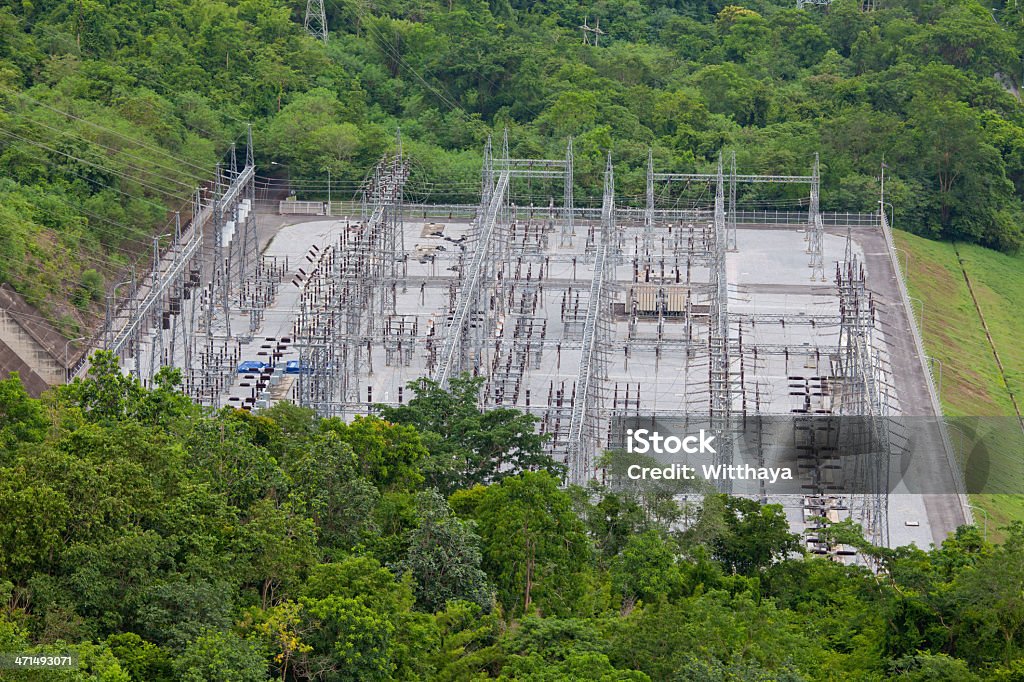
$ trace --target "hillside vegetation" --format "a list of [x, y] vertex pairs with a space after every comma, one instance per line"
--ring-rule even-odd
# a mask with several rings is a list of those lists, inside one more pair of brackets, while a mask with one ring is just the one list
[[1008, 529], [1004, 545], [991, 545], [975, 527], [963, 527], [938, 548], [871, 548], [849, 521], [821, 531], [872, 556], [879, 573], [803, 553], [781, 506], [714, 494], [683, 509], [671, 490], [559, 487], [558, 467], [544, 456], [530, 416], [507, 409], [482, 414], [475, 408], [479, 379], [456, 378], [449, 393], [428, 382], [410, 385], [413, 401], [349, 425], [285, 403], [256, 415], [228, 408], [207, 414], [176, 391], [177, 372], [164, 370], [151, 391], [119, 372], [112, 354], [97, 354], [88, 379], [55, 390], [43, 403], [29, 398], [15, 379], [0, 381], [0, 653], [76, 652], [76, 672], [19, 674], [15, 679], [132, 682], [422, 680], [693, 680], [746, 682], [832, 680], [1015, 680], [1024, 670], [1024, 633], [1020, 586], [1024, 578], [1024, 526]]
[[[833, 210], [875, 210], [882, 157], [888, 166], [886, 188], [900, 225], [915, 233], [1012, 250], [1020, 243], [1024, 181], [1024, 120], [1018, 100], [1006, 90], [1019, 85], [1024, 5], [989, 8], [973, 0], [886, 0], [870, 13], [848, 0], [799, 12], [791, 2], [640, 0], [609, 2], [482, 0], [326, 2], [332, 39], [324, 46], [301, 29], [305, 2], [174, 0], [152, 3], [136, 0], [0, 1], [0, 221], [0, 275], [70, 333], [79, 332], [123, 268], [149, 252], [151, 235], [165, 232], [170, 213], [244, 135], [246, 122], [254, 124], [259, 163], [309, 195], [323, 195], [329, 170], [336, 198], [351, 194], [400, 128], [414, 166], [409, 199], [475, 201], [483, 140], [508, 125], [514, 156], [562, 157], [568, 136], [575, 137], [578, 195], [585, 204], [599, 193], [603, 151], [612, 150], [622, 202], [643, 196], [643, 165], [652, 146], [658, 168], [671, 172], [708, 168], [722, 149], [736, 149], [741, 170], [806, 173], [817, 150], [823, 163], [822, 205]], [[788, 190], [768, 186], [742, 198], [755, 206], [787, 207], [802, 199]], [[598, 47], [582, 44], [578, 25], [599, 20], [605, 35]]]
[[[923, 310], [924, 340], [927, 352], [938, 361], [933, 365], [937, 377], [941, 366], [941, 395], [944, 412], [951, 417], [955, 445], [961, 441], [955, 433], [961, 422], [970, 423], [975, 416], [1003, 416], [1004, 427], [1012, 430], [1016, 438], [989, 438], [993, 469], [989, 477], [1000, 490], [1017, 494], [972, 495], [972, 502], [986, 508], [993, 528], [1013, 520], [1024, 521], [1024, 468], [1021, 462], [1019, 424], [1011, 392], [1020, 407], [1024, 385], [1024, 346], [1019, 342], [1024, 334], [1024, 323], [1017, 312], [1024, 308], [1024, 257], [1003, 254], [973, 245], [935, 242], [897, 231], [897, 244], [908, 265], [908, 285], [918, 313]], [[982, 315], [991, 337], [990, 341], [981, 322]], [[979, 523], [985, 522], [984, 513], [979, 513]], [[1002, 364], [1002, 370], [995, 361], [996, 353]]]

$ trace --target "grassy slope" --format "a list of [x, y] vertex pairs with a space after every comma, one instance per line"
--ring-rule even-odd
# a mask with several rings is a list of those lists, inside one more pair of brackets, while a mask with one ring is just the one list
[[[1024, 304], [1024, 256], [1009, 256], [979, 247], [936, 242], [897, 231], [896, 240], [899, 248], [907, 254], [910, 293], [924, 304], [924, 338], [928, 353], [942, 362], [942, 403], [948, 416], [1015, 415], [1007, 385], [1003, 382], [963, 276], [957, 254], [958, 250], [1004, 367], [1009, 384], [1020, 404], [1024, 387], [1024, 321], [1018, 315]], [[1024, 494], [1014, 495], [974, 495], [971, 502], [985, 508], [991, 515], [991, 528], [1015, 520], [1024, 520]], [[1024, 477], [1020, 465], [1022, 454], [1015, 446], [999, 452], [988, 473], [990, 481], [997, 480], [1010, 489], [1024, 492]]]

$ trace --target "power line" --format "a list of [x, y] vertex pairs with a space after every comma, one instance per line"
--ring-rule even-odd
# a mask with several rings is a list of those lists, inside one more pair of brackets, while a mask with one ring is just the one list
[[[68, 130], [53, 127], [39, 121], [26, 119], [27, 122], [33, 125], [37, 125], [54, 131], [68, 139], [78, 140], [100, 148], [117, 155], [122, 155], [127, 157], [144, 163], [175, 172], [174, 169], [155, 163], [150, 160], [135, 156], [123, 150], [118, 150], [107, 146], [101, 143], [82, 136], [77, 135]], [[170, 177], [156, 173], [150, 172], [153, 177], [172, 183], [177, 184], [190, 190], [195, 187], [195, 183], [189, 183]], [[194, 178], [195, 176], [187, 175], [187, 177]]]
[[[141, 231], [146, 232], [147, 228], [132, 227], [105, 217], [93, 213], [75, 202], [70, 201], [61, 194], [55, 193], [48, 193], [46, 197], [53, 198], [77, 209], [84, 214], [120, 227], [128, 231], [128, 235], [115, 234], [119, 238], [120, 243], [132, 243], [140, 245], [139, 251], [126, 250], [114, 245], [106, 245], [105, 248], [110, 251], [117, 251], [133, 259], [135, 264], [145, 260], [148, 255], [149, 239], [131, 236]], [[82, 175], [73, 170], [64, 168], [62, 172], [72, 175], [88, 183], [98, 185], [104, 188], [115, 192], [131, 200], [143, 201], [159, 208], [165, 213], [170, 209], [165, 205], [150, 201], [146, 198], [127, 193], [118, 188]], [[88, 233], [114, 234], [109, 228], [104, 228], [90, 222], [87, 227]], [[93, 263], [99, 264], [104, 262], [81, 254], [81, 258], [86, 259]], [[163, 224], [162, 229], [167, 229], [173, 222], [173, 218]], [[53, 159], [44, 159], [47, 164], [54, 165]]]
[[[118, 176], [127, 181], [136, 183], [157, 193], [162, 194], [176, 200], [180, 201], [182, 197], [178, 196], [133, 177], [65, 152], [53, 148], [36, 141], [23, 137], [1, 127], [0, 128], [0, 133], [73, 160], [78, 162]], [[139, 198], [139, 200], [148, 202], [165, 210], [167, 207], [145, 198]]]
[[[152, 89], [158, 96], [165, 97], [165, 92], [174, 92], [179, 89], [171, 86], [165, 81], [148, 73], [144, 79], [138, 72], [130, 72], [132, 77], [142, 85], [155, 83], [159, 83], [163, 87], [163, 92], [157, 89]], [[228, 144], [232, 141], [220, 137], [214, 133], [194, 124], [185, 124], [190, 128], [205, 134], [209, 140]], [[32, 26], [50, 32], [52, 36], [61, 37], [65, 35], [48, 25], [39, 23]], [[216, 113], [242, 124], [247, 124], [247, 122], [222, 109], [218, 109]], [[100, 54], [87, 49], [82, 49], [82, 54], [98, 58], [109, 59], [110, 54]], [[153, 104], [144, 99], [139, 99], [138, 102], [147, 106], [153, 112]], [[235, 137], [234, 141], [237, 142], [241, 135]], [[129, 67], [133, 64], [128, 61]], [[163, 112], [156, 112], [162, 115]]]
[[[47, 193], [47, 197], [54, 199], [74, 208], [86, 216], [105, 222], [128, 231], [130, 235], [139, 229], [134, 228], [106, 217], [93, 213], [76, 202], [71, 201], [56, 193]], [[97, 226], [90, 221], [87, 226], [90, 233], [98, 233], [121, 237], [121, 242], [137, 243], [143, 250], [149, 246], [150, 240], [121, 235], [109, 229]], [[127, 255], [138, 256], [136, 252], [120, 248], [116, 246], [110, 246], [105, 248], [119, 251]]]
[[177, 164], [194, 168], [202, 172], [204, 178], [208, 177], [212, 169], [202, 167], [177, 156], [162, 148], [153, 146], [108, 127], [99, 124], [66, 111], [59, 109], [37, 99], [31, 97], [25, 93], [5, 88], [3, 89], [54, 112], [96, 128], [114, 134], [139, 146], [164, 155]]
[[[361, 25], [378, 38], [377, 43], [383, 49], [400, 65], [409, 71], [447, 106], [453, 111], [457, 111], [469, 118], [470, 116], [457, 102], [444, 85], [440, 84], [441, 89], [445, 90], [446, 96], [440, 92], [429, 83], [399, 55], [390, 44], [371, 24], [365, 20], [366, 16], [360, 4], [356, 4], [356, 10]], [[341, 10], [333, 0], [330, 4], [337, 10]], [[376, 15], [369, 15], [375, 19]]]

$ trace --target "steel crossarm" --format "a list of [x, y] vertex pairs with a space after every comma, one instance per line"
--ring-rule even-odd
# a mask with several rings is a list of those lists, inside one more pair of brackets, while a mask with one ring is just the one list
[[[763, 175], [739, 174], [735, 176], [735, 181], [741, 183], [777, 183], [810, 184], [814, 182], [814, 176], [792, 175]], [[717, 181], [718, 175], [695, 173], [691, 174], [679, 173], [654, 173], [652, 178], [656, 181], [691, 181], [712, 182]]]
[[222, 212], [227, 207], [232, 206], [233, 202], [238, 199], [242, 190], [250, 180], [252, 180], [255, 174], [255, 166], [246, 166], [233, 181], [219, 201]]

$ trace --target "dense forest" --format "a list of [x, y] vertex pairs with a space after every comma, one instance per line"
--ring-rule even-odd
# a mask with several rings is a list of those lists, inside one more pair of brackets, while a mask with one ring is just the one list
[[284, 402], [258, 414], [235, 410], [204, 411], [176, 391], [177, 372], [165, 369], [151, 390], [119, 372], [112, 355], [97, 354], [89, 377], [32, 400], [14, 377], [0, 382], [0, 652], [72, 652], [78, 656], [78, 673], [21, 673], [16, 680], [247, 682], [262, 680], [681, 680], [750, 682], [773, 680], [1020, 680], [1024, 674], [1024, 525], [1010, 527], [1004, 545], [989, 545], [975, 527], [962, 527], [940, 547], [885, 549], [868, 546], [849, 520], [827, 527], [836, 540], [859, 545], [877, 571], [802, 554], [781, 507], [716, 494], [682, 507], [671, 491], [605, 487], [563, 488], [529, 416], [507, 408], [482, 414], [474, 406], [479, 379], [456, 378], [448, 392], [427, 381], [412, 384], [413, 401], [346, 425]]
[[[275, 0], [5, 0], [0, 3], [0, 222], [0, 280], [11, 284], [68, 334], [81, 333], [122, 270], [150, 252], [152, 234], [166, 233], [171, 211], [179, 206], [254, 125], [260, 171], [290, 182], [302, 194], [324, 196], [329, 172], [335, 198], [351, 197], [400, 127], [413, 170], [407, 194], [413, 200], [476, 201], [483, 141], [508, 126], [514, 156], [561, 158], [569, 136], [574, 137], [579, 202], [594, 201], [605, 149], [613, 152], [621, 201], [640, 201], [648, 147], [661, 171], [708, 169], [722, 149], [735, 149], [741, 170], [806, 173], [819, 151], [823, 170], [822, 205], [830, 210], [873, 211], [878, 208], [881, 164], [888, 166], [886, 192], [899, 226], [919, 234], [1015, 250], [1020, 243], [1024, 186], [1024, 117], [1016, 93], [1023, 77], [1024, 5], [986, 7], [975, 0], [879, 0], [869, 12], [853, 0], [798, 11], [791, 0], [624, 0], [620, 1], [430, 0], [326, 0], [331, 39], [325, 44], [308, 36], [301, 26], [306, 2]], [[772, 186], [746, 200], [767, 207], [790, 207], [801, 198]], [[578, 26], [599, 23], [605, 34], [597, 46], [583, 44]]]

